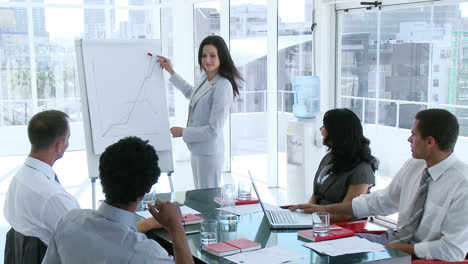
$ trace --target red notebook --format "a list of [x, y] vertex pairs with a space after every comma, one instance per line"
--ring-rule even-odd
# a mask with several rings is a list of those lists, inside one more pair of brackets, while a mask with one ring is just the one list
[[[236, 199], [235, 204], [236, 205], [255, 204], [260, 202], [259, 201], [258, 199], [243, 200], [240, 200]], [[221, 197], [214, 197], [214, 202], [218, 204], [219, 205], [221, 205]]]
[[[302, 230], [298, 232], [298, 236], [311, 241], [317, 242], [334, 239], [347, 237], [355, 235], [355, 232], [351, 230], [344, 228], [339, 228], [341, 229], [331, 230], [329, 231], [329, 235], [327, 236], [314, 236], [313, 233], [313, 229], [303, 230]], [[330, 227], [334, 227], [336, 228], [340, 226], [335, 225], [330, 225]]]
[[212, 254], [220, 257], [234, 254], [253, 250], [261, 248], [261, 244], [247, 239], [236, 239], [238, 240], [233, 240], [204, 245], [202, 246], [202, 250], [206, 251]]
[[244, 252], [259, 249], [261, 248], [261, 244], [247, 239], [242, 238], [240, 239], [227, 241], [223, 242], [226, 243], [240, 249], [241, 252]]
[[203, 218], [199, 216], [192, 214], [185, 214], [184, 216], [183, 214], [182, 224], [184, 225], [188, 225], [200, 223], [202, 222]]

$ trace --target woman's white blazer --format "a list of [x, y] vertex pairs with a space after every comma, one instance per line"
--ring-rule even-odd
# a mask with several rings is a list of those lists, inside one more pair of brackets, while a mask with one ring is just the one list
[[[195, 154], [208, 155], [216, 155], [224, 152], [223, 128], [233, 102], [233, 91], [231, 83], [225, 78], [218, 74], [212, 81], [212, 85], [202, 94], [189, 110], [189, 114], [187, 127], [183, 129], [183, 133], [182, 137], [191, 152]], [[175, 72], [169, 80], [173, 83], [175, 87], [181, 91], [187, 99], [191, 99], [197, 89], [205, 82], [206, 78], [203, 78], [201, 83], [195, 87], [191, 86], [181, 77]]]

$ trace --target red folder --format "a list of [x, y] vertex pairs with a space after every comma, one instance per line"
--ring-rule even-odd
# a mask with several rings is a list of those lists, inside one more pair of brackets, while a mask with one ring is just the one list
[[261, 244], [247, 239], [242, 238], [240, 239], [227, 241], [223, 242], [226, 243], [240, 249], [241, 252], [244, 252], [259, 249], [261, 248]]
[[184, 225], [188, 225], [200, 223], [202, 222], [203, 218], [199, 216], [192, 214], [185, 214], [184, 216], [183, 214], [182, 224]]
[[241, 238], [241, 239], [227, 241], [210, 244], [204, 245], [202, 246], [202, 250], [206, 251], [212, 254], [220, 257], [223, 256], [235, 254], [237, 253], [249, 251], [261, 248], [261, 244], [250, 240]]
[[[316, 242], [341, 238], [347, 237], [355, 235], [355, 232], [351, 230], [344, 228], [339, 228], [341, 229], [331, 230], [329, 231], [329, 235], [327, 236], [315, 236], [313, 233], [313, 229], [303, 230], [302, 230], [298, 232], [298, 236], [303, 238], [309, 240]], [[330, 225], [330, 227], [338, 227], [340, 226], [334, 225]]]
[[203, 250], [220, 257], [223, 256], [235, 254], [240, 252], [240, 249], [238, 248], [223, 242], [218, 242], [220, 243], [216, 243], [204, 245], [202, 247]]
[[[256, 199], [242, 200], [236, 199], [235, 204], [236, 205], [255, 204], [260, 202], [258, 201], [260, 200]], [[214, 197], [214, 202], [218, 204], [219, 206], [221, 203], [221, 197]]]

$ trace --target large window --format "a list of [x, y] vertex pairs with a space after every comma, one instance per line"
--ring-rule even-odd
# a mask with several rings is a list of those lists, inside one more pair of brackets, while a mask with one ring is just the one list
[[311, 30], [313, 13], [313, 0], [296, 0], [292, 1], [288, 0], [278, 0], [278, 74], [277, 78], [278, 82], [278, 103], [277, 107], [278, 111], [278, 178], [279, 186], [286, 186], [287, 173], [286, 144], [286, 132], [290, 121], [295, 119], [292, 113], [294, 104], [293, 83], [304, 76], [310, 76], [315, 75], [315, 71], [313, 63], [313, 34]]
[[[69, 114], [72, 123], [82, 122], [80, 95], [77, 77], [75, 51], [75, 40], [80, 38], [91, 39], [102, 39], [106, 38], [119, 39], [150, 38], [159, 37], [159, 20], [156, 16], [156, 6], [154, 0], [79, 0], [69, 1], [47, 0], [19, 1], [0, 1], [0, 106], [1, 110], [0, 119], [0, 129], [3, 138], [8, 138], [11, 144], [3, 147], [0, 153], [5, 154], [17, 153], [17, 149], [23, 150], [17, 145], [28, 145], [25, 141], [25, 126], [34, 113], [47, 109], [59, 109]], [[76, 139], [76, 134], [72, 141], [81, 142], [78, 146], [72, 143], [71, 148], [84, 148], [83, 139]]]
[[[75, 79], [75, 47], [74, 39], [81, 37], [87, 33], [87, 24], [86, 13], [90, 10], [74, 8], [57, 8], [47, 7], [45, 8], [33, 8], [33, 12], [37, 17], [33, 19], [34, 36], [35, 74], [30, 75], [36, 80], [32, 87], [36, 86], [36, 93], [33, 92], [33, 100], [37, 98], [37, 104], [32, 107], [37, 107], [34, 112], [49, 109], [56, 109], [61, 110], [69, 114], [72, 122], [82, 121], [79, 85]], [[60, 25], [65, 20], [75, 21], [69, 27], [65, 28]], [[29, 121], [29, 116], [25, 122]]]
[[[409, 6], [402, 5], [395, 8], [388, 8], [354, 11], [343, 10], [338, 13], [338, 59], [336, 84], [337, 88], [337, 106], [351, 108], [364, 121], [367, 136], [371, 138], [371, 146], [375, 154], [383, 161], [379, 170], [380, 175], [392, 177], [405, 159], [410, 157], [409, 145], [406, 141], [416, 113], [422, 109], [433, 108], [445, 108], [457, 116], [461, 125], [460, 136], [456, 152], [466, 153], [462, 146], [466, 144], [465, 139], [468, 134], [468, 103], [467, 99], [468, 83], [468, 12], [466, 4], [444, 4], [433, 5]], [[467, 155], [459, 155], [463, 160]]]
[[231, 122], [231, 141], [232, 171], [245, 173], [247, 169], [251, 169], [254, 176], [265, 182], [267, 178], [267, 164], [268, 160], [266, 104], [267, 82], [267, 0], [252, 1], [250, 4], [240, 0], [232, 0], [230, 7], [230, 47], [233, 60], [245, 81], [241, 85], [240, 93], [232, 109]]
[[[162, 56], [165, 56], [169, 58], [173, 58], [173, 52], [174, 48], [173, 41], [174, 43], [173, 29], [172, 20], [173, 22], [172, 7], [161, 7], [161, 29], [162, 51]], [[171, 83], [165, 81], [166, 89], [167, 87], [168, 112], [170, 117], [175, 117], [175, 94], [174, 96], [175, 89]], [[164, 70], [164, 74], [169, 78], [168, 74]]]
[[0, 122], [1, 126], [18, 125], [25, 124], [33, 111], [32, 107], [31, 70], [31, 53], [30, 44], [31, 46], [30, 34], [28, 33], [30, 20], [28, 20], [26, 8], [5, 8], [0, 9], [2, 21], [0, 36], [0, 61], [2, 66], [0, 69], [0, 81], [1, 85], [0, 94], [0, 105], [2, 109]]
[[195, 77], [195, 83], [198, 83], [201, 76], [201, 72], [200, 67], [198, 63], [198, 52], [201, 41], [206, 37], [210, 35], [220, 35], [220, 4], [217, 0], [213, 2], [206, 2], [194, 4], [194, 49], [195, 47], [194, 53]]
[[[207, 35], [215, 34], [225, 37], [234, 61], [245, 81], [240, 83], [240, 93], [233, 105], [230, 121], [230, 142], [231, 171], [246, 175], [247, 169], [251, 169], [255, 177], [262, 181], [276, 177], [276, 170], [271, 168], [278, 166], [280, 186], [284, 186], [286, 177], [286, 133], [288, 122], [293, 118], [292, 111], [293, 99], [292, 84], [295, 78], [315, 74], [312, 50], [312, 0], [278, 0], [277, 5], [269, 6], [267, 0], [198, 1], [170, 0], [27, 0], [0, 0], [0, 109], [0, 130], [3, 140], [0, 154], [25, 153], [29, 146], [25, 141], [27, 121], [38, 111], [51, 108], [66, 111], [71, 117], [73, 135], [70, 150], [84, 148], [80, 94], [76, 70], [75, 39], [117, 39], [162, 38], [162, 55], [169, 57], [178, 73], [191, 83], [197, 83], [200, 77], [197, 55], [199, 44]], [[168, 102], [171, 125], [185, 126], [187, 118], [186, 99], [167, 81]], [[187, 160], [189, 156], [184, 143], [180, 140], [174, 139], [175, 160]], [[25, 147], [18, 150], [15, 140]], [[270, 169], [272, 176], [266, 177]], [[4, 142], [11, 144], [5, 148]]]

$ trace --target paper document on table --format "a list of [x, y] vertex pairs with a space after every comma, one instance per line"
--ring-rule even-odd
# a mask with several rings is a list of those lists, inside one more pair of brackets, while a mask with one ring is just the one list
[[277, 264], [286, 262], [300, 259], [305, 258], [305, 255], [296, 252], [289, 249], [278, 246], [273, 247], [260, 249], [259, 250], [251, 251], [246, 252], [228, 256], [225, 256], [226, 259], [236, 263], [249, 264], [267, 263], [272, 264]]
[[[262, 210], [260, 204], [256, 203], [258, 204], [237, 205], [234, 207], [236, 208], [230, 207], [223, 208], [223, 210], [240, 216], [257, 212], [261, 212]], [[221, 206], [220, 208], [216, 208], [217, 210], [221, 210]]]
[[148, 211], [137, 211], [136, 214], [146, 219], [149, 218], [153, 217], [152, 216], [150, 212]]
[[[182, 215], [191, 214], [201, 214], [200, 212], [193, 209], [187, 206], [183, 205], [184, 206], [180, 206], [181, 213]], [[135, 213], [142, 217], [146, 219], [152, 217], [151, 213], [148, 211], [139, 211]]]
[[194, 209], [184, 205], [183, 205], [181, 206], [180, 207], [181, 213], [182, 215], [191, 214], [200, 214], [202, 213]]
[[371, 252], [384, 251], [385, 247], [380, 244], [371, 242], [366, 239], [354, 236], [345, 238], [330, 240], [319, 242], [315, 242], [305, 243], [304, 246], [312, 249], [320, 253], [325, 254], [331, 256], [337, 256], [347, 254], [366, 252]]

